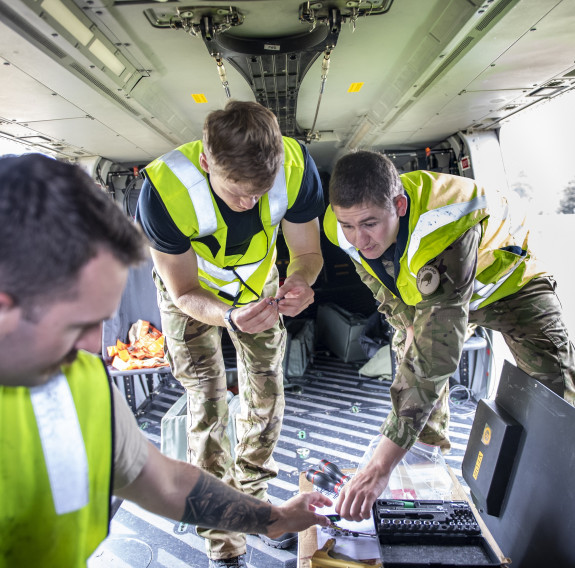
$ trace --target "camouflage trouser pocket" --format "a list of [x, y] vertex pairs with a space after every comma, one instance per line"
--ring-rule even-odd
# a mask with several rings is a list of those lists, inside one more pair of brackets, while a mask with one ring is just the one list
[[161, 311], [160, 315], [161, 317], [162, 330], [166, 338], [165, 347], [165, 358], [172, 370], [172, 372], [177, 378], [177, 372], [174, 360], [174, 353], [177, 352], [176, 344], [183, 344], [184, 340], [187, 321], [188, 317], [182, 314]]
[[561, 349], [569, 342], [567, 330], [561, 318], [557, 318], [552, 320], [542, 327], [542, 332], [548, 340], [552, 342], [558, 349]]
[[153, 268], [152, 275], [157, 291], [157, 296], [158, 304], [160, 312], [173, 313], [171, 312], [183, 314], [179, 309], [174, 303], [163, 282], [160, 277], [157, 273]]
[[161, 311], [161, 315], [162, 331], [166, 337], [178, 341], [184, 341], [187, 324], [189, 317], [183, 313], [165, 312]]

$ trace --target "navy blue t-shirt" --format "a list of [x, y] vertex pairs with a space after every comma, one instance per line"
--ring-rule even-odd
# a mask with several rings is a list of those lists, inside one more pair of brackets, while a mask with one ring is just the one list
[[[149, 180], [145, 179], [140, 192], [136, 213], [136, 218], [154, 249], [169, 254], [184, 254], [190, 247], [190, 239], [179, 230], [167, 211], [156, 189]], [[293, 205], [287, 211], [284, 217], [287, 221], [294, 223], [305, 223], [321, 216], [324, 211], [324, 202], [321, 182], [317, 168], [307, 149], [301, 143], [305, 167], [299, 193]], [[216, 203], [228, 228], [226, 255], [241, 254], [246, 251], [253, 236], [263, 229], [259, 214], [259, 205], [248, 211], [238, 213], [232, 210], [212, 191]]]

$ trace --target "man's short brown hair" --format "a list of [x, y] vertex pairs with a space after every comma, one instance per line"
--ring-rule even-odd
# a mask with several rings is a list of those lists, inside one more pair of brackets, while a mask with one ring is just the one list
[[364, 150], [350, 153], [339, 159], [333, 170], [329, 185], [329, 197], [331, 205], [346, 208], [363, 205], [375, 205], [390, 211], [394, 211], [394, 201], [397, 196], [405, 193], [398, 173], [392, 161], [383, 154]]
[[254, 193], [269, 190], [282, 164], [284, 152], [282, 136], [275, 114], [256, 102], [232, 101], [227, 103], [224, 109], [211, 112], [205, 120], [203, 131], [204, 150], [211, 170], [216, 171], [225, 178], [251, 186]]

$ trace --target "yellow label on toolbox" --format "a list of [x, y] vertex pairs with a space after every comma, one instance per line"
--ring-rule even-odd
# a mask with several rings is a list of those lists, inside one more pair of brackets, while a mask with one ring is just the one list
[[473, 473], [473, 477], [476, 481], [478, 476], [483, 457], [483, 453], [479, 450], [477, 459]]
[[489, 444], [491, 440], [492, 432], [490, 427], [486, 423], [483, 433], [482, 437], [482, 441], [484, 445], [489, 445]]

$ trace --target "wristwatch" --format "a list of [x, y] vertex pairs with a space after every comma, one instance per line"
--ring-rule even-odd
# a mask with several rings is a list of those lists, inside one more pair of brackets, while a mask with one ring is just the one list
[[231, 332], [235, 332], [239, 331], [239, 330], [233, 321], [231, 316], [232, 312], [237, 308], [234, 307], [230, 307], [226, 312], [224, 316], [224, 322], [225, 320], [226, 328]]

